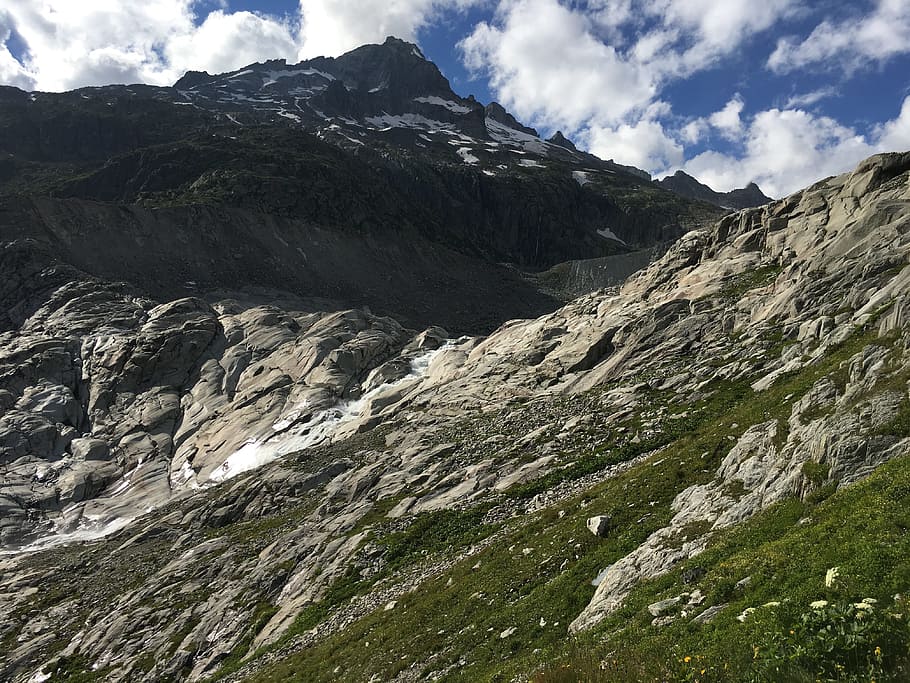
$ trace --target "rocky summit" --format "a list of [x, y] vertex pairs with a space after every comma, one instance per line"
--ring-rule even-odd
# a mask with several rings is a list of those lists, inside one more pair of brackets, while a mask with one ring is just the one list
[[0, 144], [5, 152], [0, 232], [0, 679], [12, 681], [424, 681], [702, 680], [789, 680], [774, 653], [785, 651], [790, 624], [809, 623], [843, 591], [849, 615], [867, 614], [870, 665], [880, 680], [905, 680], [910, 498], [910, 152], [876, 155], [848, 173], [760, 207], [728, 212], [666, 192], [639, 171], [581, 153], [560, 133], [545, 142], [498, 105], [460, 98], [415, 46], [392, 39], [333, 59], [257, 64], [224, 76], [190, 72], [172, 88], [113, 87], [58, 94], [3, 92], [0, 108]]

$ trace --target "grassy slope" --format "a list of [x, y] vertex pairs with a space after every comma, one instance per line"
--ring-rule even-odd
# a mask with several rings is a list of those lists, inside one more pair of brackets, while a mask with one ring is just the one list
[[[577, 641], [566, 637], [566, 627], [588, 602], [594, 590], [589, 581], [604, 567], [622, 557], [669, 520], [672, 498], [689, 485], [709, 481], [731, 442], [747, 426], [771, 418], [786, 419], [793, 403], [821, 376], [842, 373], [841, 363], [874, 339], [862, 332], [831, 353], [825, 361], [781, 380], [765, 393], [754, 394], [742, 385], [722, 385], [702, 409], [698, 423], [643, 465], [593, 488], [560, 506], [471, 535], [471, 543], [483, 534], [500, 533], [492, 544], [411, 592], [391, 611], [378, 604], [376, 611], [313, 648], [294, 654], [258, 674], [253, 681], [367, 680], [375, 674], [383, 681], [412, 666], [423, 673], [446, 671], [446, 681], [504, 681], [562, 659], [577, 668], [569, 680], [585, 680], [596, 667], [598, 680], [627, 680], [655, 675], [686, 676], [676, 668], [685, 655], [698, 655], [697, 665], [720, 678], [741, 679], [752, 655], [755, 628], [734, 620], [745, 606], [789, 598], [796, 604], [817, 596], [818, 581], [828, 566], [841, 565], [866, 595], [883, 598], [910, 586], [910, 543], [905, 530], [910, 521], [910, 462], [899, 459], [865, 482], [818, 502], [786, 501], [741, 527], [726, 533], [703, 554], [663, 578], [642, 584], [630, 597], [626, 607]], [[698, 585], [710, 597], [705, 604], [731, 603], [711, 626], [695, 627], [682, 620], [664, 629], [651, 628], [645, 605], [694, 587], [682, 585], [681, 571], [695, 565], [708, 571]], [[583, 528], [588, 515], [611, 513], [615, 531], [601, 540]], [[612, 672], [600, 673], [600, 659], [617, 660]], [[736, 581], [753, 576], [746, 590], [734, 590]], [[439, 543], [426, 539], [432, 551]], [[796, 525], [804, 517], [812, 523]]]

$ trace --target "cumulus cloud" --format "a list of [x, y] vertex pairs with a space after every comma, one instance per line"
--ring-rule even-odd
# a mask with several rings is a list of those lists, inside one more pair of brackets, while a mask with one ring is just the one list
[[870, 62], [881, 62], [898, 55], [910, 52], [910, 4], [905, 0], [879, 0], [873, 12], [863, 16], [856, 16], [841, 22], [824, 21], [817, 25], [810, 35], [802, 41], [795, 37], [782, 38], [768, 60], [768, 67], [779, 73], [786, 73], [811, 65], [834, 65], [850, 72]]
[[816, 115], [799, 109], [771, 109], [757, 113], [744, 128], [741, 153], [724, 154], [714, 151], [703, 152], [682, 164], [686, 171], [720, 191], [728, 191], [749, 181], [757, 182], [768, 195], [780, 197], [795, 191], [823, 177], [848, 171], [861, 159], [877, 152], [910, 149], [910, 96], [904, 100], [899, 116], [877, 127], [867, 137], [829, 117]]
[[642, 114], [663, 85], [714, 65], [723, 57], [742, 48], [746, 41], [795, 11], [795, 0], [727, 0], [721, 4], [713, 0], [655, 0], [635, 3], [630, 0], [589, 0], [586, 4], [553, 0], [500, 0], [495, 19], [478, 24], [461, 45], [466, 66], [489, 77], [492, 86], [503, 103], [537, 125], [573, 130], [593, 126], [612, 126], [648, 120]]
[[[142, 82], [159, 85], [171, 84], [187, 70], [229, 71], [259, 60], [282, 58], [292, 61], [319, 55], [335, 56], [367, 42], [380, 42], [390, 34], [414, 41], [420, 29], [451, 11], [459, 11], [484, 0], [300, 0], [298, 11], [284, 18], [245, 11], [229, 11], [226, 4], [200, 18], [194, 13], [199, 0], [144, 0], [140, 2], [121, 2], [117, 0], [6, 0], [0, 12], [0, 82], [31, 89], [62, 90], [89, 85]], [[7, 47], [14, 28], [28, 48], [26, 54], [18, 61]]]
[[[210, 13], [200, 25], [196, 24], [192, 0], [147, 0], [127, 3], [110, 0], [45, 0], [39, 4], [31, 0], [6, 0], [5, 18], [0, 18], [0, 26], [8, 26], [0, 55], [0, 76], [5, 81], [46, 90], [64, 90], [82, 86], [139, 82], [163, 85], [172, 83], [188, 69], [229, 70], [257, 60], [279, 57], [295, 58], [297, 51], [296, 29], [283, 19], [261, 16], [248, 12], [227, 13], [221, 10]], [[13, 26], [28, 48], [21, 64], [13, 58], [6, 46]], [[19, 78], [9, 78], [10, 71]]]
[[666, 75], [678, 77], [689, 75], [716, 64], [721, 58], [743, 48], [744, 44], [754, 35], [766, 31], [782, 19], [798, 11], [799, 3], [794, 0], [725, 0], [721, 3], [714, 0], [657, 0], [647, 4], [645, 9], [658, 18], [663, 32], [674, 31], [678, 34], [678, 44], [675, 49], [658, 54], [653, 67]]
[[580, 138], [588, 149], [594, 154], [606, 159], [614, 159], [620, 163], [629, 164], [657, 172], [677, 166], [682, 163], [684, 156], [683, 146], [674, 140], [659, 121], [651, 119], [644, 119], [634, 124], [624, 124], [614, 127], [595, 127], [585, 130]]
[[165, 55], [170, 66], [182, 72], [190, 68], [216, 73], [228, 71], [254, 62], [283, 57], [293, 62], [297, 52], [297, 39], [294, 28], [286, 22], [244, 11], [229, 13], [219, 10], [209, 14], [200, 26], [189, 32], [174, 37], [166, 44]]
[[719, 130], [723, 136], [729, 139], [737, 139], [740, 135], [742, 131], [742, 125], [741, 116], [744, 106], [744, 102], [740, 95], [736, 94], [721, 110], [711, 115], [708, 119], [709, 123], [715, 128]]
[[500, 5], [498, 21], [480, 23], [460, 44], [467, 67], [488, 75], [492, 87], [503, 104], [522, 117], [544, 125], [576, 131], [584, 124], [615, 122], [650, 103], [656, 92], [656, 85], [643, 69], [622, 57], [615, 49], [599, 40], [594, 33], [589, 17], [554, 0], [508, 0]]
[[335, 56], [363, 44], [381, 42], [386, 36], [395, 36], [405, 40], [416, 41], [418, 31], [450, 10], [462, 10], [485, 0], [300, 0], [302, 19], [300, 59], [318, 56]]

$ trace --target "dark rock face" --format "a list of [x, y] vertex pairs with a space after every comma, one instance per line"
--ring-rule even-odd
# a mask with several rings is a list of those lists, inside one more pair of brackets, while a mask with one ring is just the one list
[[426, 239], [415, 232], [353, 234], [320, 228], [301, 220], [228, 207], [205, 206], [152, 209], [135, 206], [124, 207], [80, 200], [19, 199], [0, 201], [0, 242], [15, 242], [16, 248], [3, 251], [5, 280], [0, 283], [0, 331], [13, 328], [29, 315], [46, 291], [71, 277], [72, 266], [107, 280], [129, 282], [154, 299], [165, 300], [216, 291], [259, 291], [264, 299], [277, 292], [333, 301], [335, 307], [364, 306], [417, 327], [426, 327], [431, 320], [456, 332], [480, 332], [496, 328], [505, 317], [536, 316], [558, 305], [555, 299], [541, 292], [514, 270], [478, 259]]
[[[455, 94], [440, 71], [413, 45], [390, 37], [383, 45], [367, 45], [334, 59], [320, 58], [294, 65], [272, 60], [226, 74], [189, 73], [172, 88], [113, 86], [56, 94], [0, 90], [0, 200], [0, 239], [36, 238], [57, 260], [95, 275], [126, 280], [161, 298], [195, 293], [182, 283], [195, 282], [198, 287], [223, 287], [235, 282], [371, 306], [419, 326], [438, 322], [460, 331], [485, 331], [510, 318], [536, 315], [556, 304], [500, 263], [537, 273], [563, 262], [602, 258], [663, 246], [715, 214], [712, 208], [657, 188], [646, 173], [581, 153], [561, 135], [546, 142], [495, 102], [487, 106]], [[481, 294], [491, 289], [501, 292], [496, 298]]]
[[552, 144], [565, 148], [573, 152], [578, 152], [577, 148], [573, 142], [565, 137], [561, 131], [557, 131], [548, 141]]
[[773, 200], [766, 196], [754, 182], [750, 182], [746, 187], [723, 193], [717, 192], [682, 171], [678, 171], [673, 175], [658, 181], [659, 185], [682, 196], [705, 201], [727, 209], [741, 209], [762, 206], [769, 203]]

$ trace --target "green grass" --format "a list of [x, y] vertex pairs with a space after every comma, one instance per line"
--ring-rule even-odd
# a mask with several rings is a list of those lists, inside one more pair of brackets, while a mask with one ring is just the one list
[[[910, 458], [904, 456], [883, 466], [868, 479], [842, 490], [817, 506], [794, 500], [786, 501], [721, 536], [706, 552], [660, 579], [642, 584], [631, 594], [624, 607], [605, 622], [599, 632], [611, 633], [605, 647], [602, 635], [579, 639], [598, 653], [598, 663], [614, 650], [625, 663], [652, 661], [647, 680], [655, 680], [666, 667], [678, 669], [685, 657], [692, 657], [690, 669], [707, 669], [706, 681], [738, 681], [761, 677], [753, 662], [755, 648], [767, 645], [769, 632], [777, 625], [786, 629], [812, 601], [827, 597], [823, 582], [826, 570], [837, 565], [848, 580], [850, 595], [856, 600], [869, 596], [889, 605], [894, 594], [908, 592], [910, 581]], [[712, 624], [698, 628], [683, 619], [661, 630], [650, 626], [642, 608], [659, 597], [692, 589], [682, 584], [681, 574], [692, 565], [708, 571], [699, 584], [709, 588], [707, 604], [730, 603]], [[590, 667], [583, 669], [592, 681], [620, 681], [608, 672], [594, 673]], [[741, 624], [734, 618], [749, 606], [759, 608], [754, 617]], [[557, 680], [555, 672], [542, 671], [539, 682]], [[735, 589], [736, 582], [749, 576], [751, 580], [744, 589]], [[770, 601], [782, 601], [780, 609], [760, 608]], [[569, 665], [581, 669], [580, 663], [570, 657]]]

